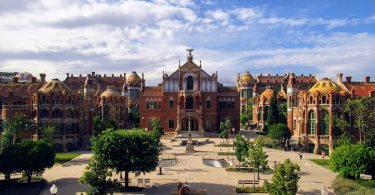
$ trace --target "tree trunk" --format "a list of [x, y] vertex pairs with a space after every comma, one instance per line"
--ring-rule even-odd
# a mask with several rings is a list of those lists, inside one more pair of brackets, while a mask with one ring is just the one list
[[259, 167], [257, 167], [257, 180], [260, 180], [259, 173]]
[[31, 182], [32, 174], [33, 173], [27, 173], [27, 180], [29, 184]]
[[128, 184], [129, 178], [129, 171], [125, 171], [125, 188], [128, 188], [129, 186], [129, 182]]
[[253, 179], [253, 188], [255, 188], [255, 166], [253, 166], [253, 174], [254, 172]]

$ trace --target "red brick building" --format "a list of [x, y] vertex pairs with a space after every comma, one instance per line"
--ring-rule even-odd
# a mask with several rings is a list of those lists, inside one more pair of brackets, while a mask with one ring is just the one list
[[180, 64], [178, 69], [170, 75], [163, 72], [163, 82], [157, 86], [151, 87], [145, 87], [141, 92], [140, 106], [141, 120], [140, 124], [141, 128], [151, 128], [151, 121], [155, 119], [160, 119], [162, 126], [165, 131], [174, 131], [179, 133], [188, 131], [189, 119], [191, 126], [191, 131], [202, 133], [207, 132], [217, 132], [220, 121], [227, 119], [231, 120], [233, 127], [238, 131], [240, 127], [239, 117], [240, 113], [239, 94], [236, 87], [223, 86], [218, 80], [217, 72], [210, 75], [201, 68], [203, 67], [194, 63], [191, 53], [192, 50], [188, 50], [187, 62], [181, 66]]

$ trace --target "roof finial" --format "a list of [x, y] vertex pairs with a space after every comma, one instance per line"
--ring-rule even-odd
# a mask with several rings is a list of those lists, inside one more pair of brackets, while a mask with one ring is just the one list
[[193, 57], [192, 55], [192, 51], [194, 51], [194, 49], [190, 48], [191, 49], [187, 49], [185, 50], [189, 52], [189, 53], [187, 57], [188, 59], [188, 61], [192, 61]]

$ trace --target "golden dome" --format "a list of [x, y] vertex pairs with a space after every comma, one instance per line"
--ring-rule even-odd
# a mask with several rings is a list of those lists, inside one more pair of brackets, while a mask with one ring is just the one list
[[66, 93], [71, 91], [71, 89], [63, 82], [56, 78], [48, 82], [43, 85], [39, 90], [39, 92], [43, 93], [56, 92], [62, 92]]
[[106, 91], [105, 91], [101, 94], [101, 98], [105, 97], [106, 98], [113, 97], [117, 97], [121, 96], [121, 94], [117, 92], [114, 88], [114, 86], [108, 86]]
[[134, 71], [129, 75], [128, 80], [130, 82], [140, 81], [141, 79], [138, 74]]
[[267, 88], [261, 95], [261, 97], [263, 97], [267, 99], [271, 99], [272, 95], [273, 95], [274, 89], [270, 88]]
[[241, 80], [245, 81], [249, 82], [248, 83], [252, 81], [253, 79], [250, 73], [248, 72], [250, 71], [247, 71], [242, 75]]
[[319, 81], [312, 87], [309, 90], [310, 93], [315, 92], [325, 93], [330, 92], [338, 92], [342, 90], [342, 88], [337, 84], [331, 80], [327, 78], [323, 78], [323, 79]]

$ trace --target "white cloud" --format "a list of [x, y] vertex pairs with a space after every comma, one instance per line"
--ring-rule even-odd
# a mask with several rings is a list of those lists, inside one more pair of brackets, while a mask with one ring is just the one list
[[[233, 84], [236, 73], [248, 69], [260, 71], [271, 70], [284, 73], [290, 65], [312, 68], [320, 74], [330, 76], [340, 71], [352, 72], [353, 76], [369, 73], [375, 76], [372, 68], [375, 61], [375, 36], [367, 33], [350, 34], [344, 33], [311, 33], [302, 31], [299, 27], [312, 26], [325, 26], [327, 31], [344, 26], [358, 25], [375, 22], [374, 15], [363, 19], [336, 19], [267, 17], [266, 9], [238, 7], [231, 9], [208, 9], [201, 13], [194, 2], [185, 0], [156, 0], [152, 2], [136, 1], [121, 1], [109, 3], [105, 1], [84, 0], [80, 1], [72, 0], [43, 0], [20, 6], [4, 3], [0, 5], [15, 6], [6, 12], [0, 7], [0, 71], [29, 71], [35, 74], [45, 72], [51, 77], [64, 78], [65, 72], [84, 73], [93, 71], [118, 74], [135, 70], [145, 73], [148, 84], [155, 84], [161, 81], [161, 71], [173, 72], [178, 66], [178, 59], [185, 60], [185, 48], [195, 47], [194, 58], [202, 60], [203, 68], [211, 74], [218, 69], [220, 81], [229, 84]], [[294, 30], [291, 35], [277, 28], [286, 26]], [[249, 51], [242, 52], [247, 45], [251, 46]], [[288, 48], [289, 43], [295, 44]]]

